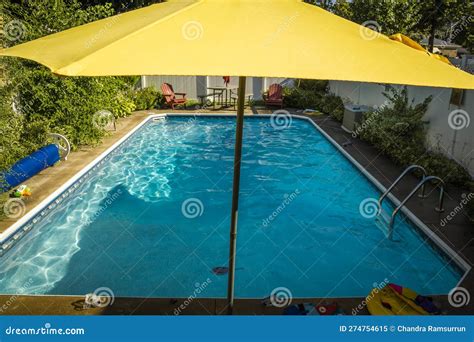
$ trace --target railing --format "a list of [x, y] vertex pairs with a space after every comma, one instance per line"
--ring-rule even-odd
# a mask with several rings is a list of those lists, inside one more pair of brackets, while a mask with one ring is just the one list
[[[421, 166], [417, 165], [411, 165], [402, 172], [402, 173], [392, 184], [382, 195], [379, 199], [378, 201], [379, 209], [379, 214], [382, 208], [382, 203], [384, 199], [403, 178], [406, 175], [410, 172], [411, 172], [418, 169], [422, 171], [423, 175], [423, 179], [426, 178], [427, 174], [426, 170]], [[418, 196], [421, 198], [425, 198], [425, 187], [423, 182], [423, 185], [421, 189], [421, 194]]]
[[444, 210], [443, 206], [444, 198], [444, 192], [445, 184], [443, 180], [438, 177], [434, 176], [429, 176], [423, 178], [404, 200], [400, 203], [398, 207], [393, 211], [389, 225], [389, 231], [388, 238], [392, 240], [393, 234], [393, 227], [396, 216], [401, 208], [405, 205], [407, 201], [411, 199], [416, 192], [422, 187], [424, 188], [425, 183], [428, 182], [436, 181], [437, 185], [440, 189], [438, 205], [435, 209], [438, 212], [443, 212]]

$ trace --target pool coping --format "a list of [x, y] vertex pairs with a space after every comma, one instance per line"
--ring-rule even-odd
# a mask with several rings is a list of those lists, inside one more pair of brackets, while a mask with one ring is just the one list
[[[88, 174], [92, 169], [98, 166], [115, 150], [127, 140], [138, 130], [150, 121], [156, 118], [171, 117], [236, 117], [236, 114], [230, 113], [229, 114], [223, 113], [216, 114], [208, 113], [162, 113], [158, 114], [150, 112], [148, 116], [121, 138], [78, 172], [56, 190], [37, 205], [24, 216], [0, 234], [0, 258], [6, 250], [10, 249], [12, 245], [22, 238], [31, 228], [38, 216], [43, 217], [48, 207], [55, 203], [59, 203], [69, 194], [67, 190], [74, 186], [78, 182], [82, 182], [82, 178]], [[401, 210], [424, 235], [429, 239], [464, 272], [456, 286], [460, 286], [468, 274], [471, 270], [471, 266], [457, 253], [430, 229], [414, 214], [405, 206]], [[382, 192], [387, 189], [373, 176], [354, 158], [346, 151], [327, 133], [315, 122], [309, 117], [295, 114], [291, 114], [285, 111], [285, 115], [311, 123], [316, 129], [376, 187]], [[401, 203], [391, 192], [387, 197], [397, 206]], [[275, 114], [258, 114], [254, 115], [245, 115], [251, 117], [264, 117], [271, 118]]]

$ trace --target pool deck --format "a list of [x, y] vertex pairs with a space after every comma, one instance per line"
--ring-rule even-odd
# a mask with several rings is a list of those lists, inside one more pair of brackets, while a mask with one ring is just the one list
[[[173, 315], [185, 299], [129, 298], [116, 298], [113, 304], [104, 308], [88, 307], [84, 305], [84, 297], [58, 296], [20, 296], [0, 295], [0, 314], [16, 315], [41, 314], [52, 315], [57, 314], [78, 315], [101, 314], [162, 314]], [[450, 187], [446, 191], [445, 212], [440, 214], [433, 210], [436, 204], [437, 193], [432, 193], [434, 189], [428, 188], [429, 198], [422, 201], [416, 198], [409, 201], [407, 207], [419, 218], [440, 238], [462, 257], [471, 267], [474, 262], [474, 226], [464, 211], [459, 213], [442, 228], [439, 221], [460, 204], [464, 190]], [[39, 203], [121, 138], [148, 116], [151, 111], [141, 111], [119, 121], [116, 131], [106, 138], [100, 146], [81, 149], [71, 153], [67, 161], [46, 170], [28, 180], [27, 183], [33, 191], [33, 195], [27, 202], [27, 212]], [[349, 134], [342, 130], [339, 123], [325, 115], [313, 115], [308, 116], [340, 145], [350, 142], [344, 149], [381, 183], [387, 188], [403, 170], [377, 151], [374, 147], [358, 139], [352, 139]], [[214, 315], [225, 314], [225, 299], [195, 299], [178, 314], [191, 314]], [[281, 314], [283, 309], [263, 306], [260, 300], [242, 299], [236, 301], [234, 313], [248, 315]], [[351, 314], [353, 309], [365, 298], [327, 298], [295, 299], [294, 303], [311, 302], [316, 304], [326, 302], [337, 302], [346, 314]], [[449, 305], [447, 296], [435, 296], [435, 301], [445, 314], [474, 314], [474, 299], [467, 305], [460, 308], [455, 308]], [[400, 200], [418, 183], [414, 176], [409, 176], [392, 192]], [[474, 274], [471, 270], [460, 285], [474, 295]], [[17, 220], [6, 219], [0, 222], [1, 233]], [[251, 109], [246, 114], [272, 113], [271, 111], [263, 109]], [[159, 113], [173, 112], [169, 110], [153, 111]], [[358, 314], [368, 314], [367, 310], [363, 309]], [[290, 111], [294, 114], [303, 115], [302, 113]], [[213, 111], [209, 113], [225, 113]], [[185, 113], [193, 114], [192, 110]]]

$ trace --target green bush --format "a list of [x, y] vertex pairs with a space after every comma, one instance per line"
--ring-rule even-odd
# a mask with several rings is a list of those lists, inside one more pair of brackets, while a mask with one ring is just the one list
[[321, 98], [324, 95], [312, 91], [306, 90], [299, 88], [295, 87], [293, 88], [284, 88], [283, 95], [284, 93], [284, 103], [286, 107], [306, 109], [309, 108], [318, 109], [320, 108]]
[[295, 81], [295, 87], [289, 88], [284, 88], [284, 102], [287, 107], [303, 109], [315, 109], [327, 114], [339, 121], [342, 121], [344, 110], [344, 105], [342, 99], [335, 95], [328, 93], [328, 81], [312, 80], [304, 80], [303, 79]]
[[442, 178], [445, 182], [457, 185], [464, 185], [470, 178], [468, 172], [461, 166], [437, 151], [427, 151], [425, 146], [426, 132], [422, 119], [432, 98], [427, 98], [422, 102], [415, 105], [413, 100], [409, 100], [406, 87], [398, 91], [391, 87], [384, 95], [388, 101], [384, 106], [377, 110], [369, 112], [364, 115], [364, 122], [359, 132], [360, 138], [369, 142], [399, 165], [407, 166], [413, 164], [418, 164], [426, 168], [428, 173]]
[[316, 80], [304, 79], [300, 79], [295, 81], [296, 85], [296, 87], [302, 90], [305, 90], [323, 94], [328, 92], [329, 82], [326, 80]]
[[147, 87], [142, 89], [135, 91], [133, 98], [135, 105], [137, 110], [146, 110], [153, 109], [163, 104], [163, 98], [160, 92], [154, 87]]
[[338, 96], [331, 94], [326, 94], [328, 95], [323, 96], [321, 100], [320, 110], [325, 113], [329, 115], [335, 119], [340, 122], [342, 122], [343, 117], [344, 113], [344, 104], [341, 98]]

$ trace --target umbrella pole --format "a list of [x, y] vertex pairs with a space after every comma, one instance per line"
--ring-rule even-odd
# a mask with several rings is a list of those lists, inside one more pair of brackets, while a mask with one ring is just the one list
[[236, 244], [237, 232], [238, 210], [240, 179], [243, 132], [244, 113], [246, 77], [242, 76], [239, 79], [237, 116], [236, 125], [236, 136], [234, 158], [234, 165], [233, 184], [230, 235], [229, 262], [227, 305], [227, 314], [232, 315], [234, 304], [234, 293], [235, 271]]

